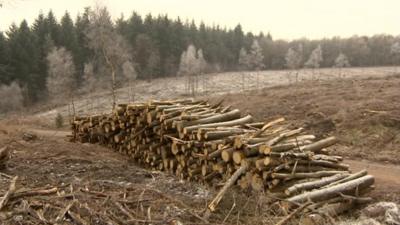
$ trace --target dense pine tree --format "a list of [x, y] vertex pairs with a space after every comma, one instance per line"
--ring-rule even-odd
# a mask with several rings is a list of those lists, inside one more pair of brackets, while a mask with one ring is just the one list
[[25, 88], [25, 104], [30, 104], [38, 100], [44, 95], [44, 90], [46, 90], [45, 80], [45, 76], [41, 75], [39, 69], [40, 53], [37, 42], [37, 37], [31, 30], [25, 20], [21, 22], [19, 28], [13, 26], [10, 30], [8, 34], [10, 41], [10, 64], [14, 70], [14, 79], [18, 80]]
[[[132, 51], [127, 52], [139, 79], [149, 79], [162, 76], [173, 76], [177, 74], [182, 54], [191, 43], [202, 50], [202, 54], [208, 63], [207, 70], [220, 71], [238, 70], [243, 63], [239, 63], [239, 55], [241, 51], [251, 55], [253, 43], [257, 42], [260, 48], [256, 51], [262, 61], [258, 63], [264, 65], [264, 69], [284, 69], [287, 65], [287, 53], [290, 48], [298, 50], [298, 46], [302, 46], [302, 51], [298, 57], [302, 59], [301, 65], [308, 59], [312, 51], [318, 47], [322, 48], [320, 67], [333, 67], [339, 54], [345, 54], [349, 63], [353, 66], [384, 66], [400, 64], [399, 55], [392, 50], [395, 43], [400, 43], [400, 38], [389, 35], [361, 36], [355, 36], [348, 38], [335, 37], [330, 39], [315, 40], [301, 39], [290, 41], [273, 39], [270, 33], [254, 35], [251, 31], [246, 33], [240, 24], [232, 29], [220, 27], [219, 25], [208, 26], [202, 22], [198, 24], [192, 20], [183, 21], [179, 18], [172, 19], [165, 15], [159, 15], [155, 16], [150, 14], [142, 16], [134, 11], [128, 18], [121, 16], [113, 25], [113, 31], [119, 33]], [[99, 52], [95, 52], [88, 40], [87, 35], [90, 23], [90, 8], [86, 8], [79, 14], [74, 22], [67, 11], [59, 22], [51, 10], [46, 14], [40, 13], [30, 28], [25, 20], [18, 26], [13, 24], [4, 34], [0, 32], [0, 84], [9, 84], [15, 81], [23, 88], [25, 95], [25, 103], [33, 103], [46, 95], [47, 91], [45, 86], [48, 73], [46, 57], [52, 47], [65, 47], [72, 55], [76, 70], [76, 76], [78, 83], [82, 83], [86, 65], [91, 65], [93, 75], [97, 80], [109, 72], [103, 69], [105, 62], [99, 59]], [[260, 69], [253, 66], [242, 67], [242, 69]]]
[[0, 84], [10, 84], [13, 79], [12, 77], [12, 73], [11, 69], [12, 69], [9, 64], [9, 56], [8, 58], [9, 53], [8, 44], [6, 38], [2, 32], [0, 32]]
[[[86, 31], [88, 30], [89, 24], [89, 8], [85, 8], [84, 12], [82, 15], [78, 15], [76, 19], [75, 29], [77, 45], [77, 48], [75, 52], [73, 52], [73, 56], [75, 63], [76, 71], [78, 74], [78, 78], [83, 78], [85, 65], [87, 63], [92, 60], [92, 52], [89, 48], [87, 43], [88, 43], [86, 35]], [[82, 82], [82, 79], [78, 79], [78, 82]]]

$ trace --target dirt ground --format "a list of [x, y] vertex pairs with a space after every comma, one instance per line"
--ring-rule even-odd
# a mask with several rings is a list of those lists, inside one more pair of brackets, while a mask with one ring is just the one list
[[[116, 209], [115, 205], [109, 206], [113, 201], [129, 202], [124, 205], [136, 218], [133, 220], [123, 215], [116, 216], [115, 221], [126, 219], [127, 223], [110, 223], [114, 224], [148, 224], [179, 224], [177, 220], [185, 224], [205, 224], [199, 217], [203, 216], [207, 203], [216, 195], [217, 187], [207, 187], [200, 184], [178, 180], [172, 175], [142, 168], [118, 153], [98, 145], [75, 143], [69, 142], [64, 136], [70, 133], [65, 131], [43, 130], [29, 126], [17, 127], [10, 122], [0, 124], [0, 146], [9, 145], [11, 152], [11, 157], [7, 167], [0, 172], [12, 176], [18, 176], [17, 189], [22, 192], [32, 190], [46, 190], [54, 188], [58, 188], [57, 196], [34, 196], [30, 198], [18, 200], [12, 204], [19, 211], [22, 204], [27, 204], [46, 218], [55, 218], [59, 212], [74, 200], [79, 202], [79, 206], [75, 206], [70, 211], [81, 212], [81, 216], [92, 224], [111, 224], [98, 222], [100, 220], [92, 215], [100, 216]], [[212, 214], [208, 224], [257, 224], [274, 223], [281, 218], [273, 215], [270, 211], [266, 209], [271, 199], [257, 195], [250, 195], [234, 189], [227, 194], [218, 211]], [[44, 222], [35, 217], [32, 213], [28, 213], [8, 218], [0, 210], [0, 224], [52, 224], [50, 219]], [[9, 189], [10, 179], [0, 174], [0, 190], [1, 196]], [[38, 138], [31, 141], [23, 141], [24, 134], [35, 134]], [[92, 217], [86, 216], [84, 211], [90, 207]], [[57, 209], [55, 215], [47, 209], [53, 207]], [[61, 224], [76, 224], [66, 222]]]
[[[18, 175], [17, 187], [24, 190], [58, 187], [62, 192], [71, 193], [80, 201], [92, 209], [99, 216], [111, 210], [108, 199], [117, 199], [128, 196], [124, 201], [135, 198], [135, 204], [126, 206], [138, 221], [155, 222], [152, 224], [176, 224], [177, 219], [185, 224], [201, 224], [205, 223], [197, 217], [203, 214], [207, 203], [215, 194], [218, 187], [207, 187], [200, 184], [177, 180], [174, 176], [144, 169], [128, 160], [123, 156], [103, 147], [88, 144], [72, 143], [65, 140], [68, 128], [55, 131], [34, 118], [30, 117], [20, 118], [19, 116], [0, 121], [0, 146], [9, 145], [11, 150], [11, 157], [8, 167], [0, 172], [13, 176]], [[336, 135], [342, 143], [335, 149], [335, 154], [347, 156], [345, 162], [349, 164], [354, 172], [365, 168], [376, 177], [376, 188], [371, 194], [374, 199], [400, 202], [400, 185], [399, 181], [400, 167], [400, 116], [400, 76], [390, 76], [364, 79], [353, 79], [310, 81], [305, 81], [287, 86], [277, 86], [249, 92], [208, 96], [212, 100], [226, 99], [224, 104], [233, 106], [251, 114], [258, 120], [269, 120], [274, 117], [283, 116], [301, 126], [306, 127], [310, 132], [321, 136]], [[264, 194], [243, 193], [235, 189], [231, 191], [221, 203], [220, 209], [210, 217], [211, 224], [273, 224], [282, 217], [271, 211], [268, 198]], [[57, 201], [50, 197], [45, 199], [33, 197], [29, 200], [31, 204], [43, 211], [38, 201], [61, 208], [68, 206], [67, 202]], [[0, 175], [0, 193], [4, 193], [8, 188], [10, 179]], [[40, 224], [35, 222], [21, 223], [21, 218], [15, 216], [7, 219], [5, 224]], [[33, 133], [39, 136], [36, 140], [23, 141], [23, 133]], [[22, 219], [39, 220], [28, 213]], [[101, 192], [106, 196], [86, 197]], [[24, 202], [15, 202], [16, 207]], [[78, 210], [78, 206], [74, 206], [73, 210]]]

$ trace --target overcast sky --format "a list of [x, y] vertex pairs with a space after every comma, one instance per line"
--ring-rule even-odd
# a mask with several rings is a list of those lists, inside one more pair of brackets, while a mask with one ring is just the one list
[[400, 35], [400, 0], [99, 0], [95, 1], [89, 0], [0, 0], [4, 4], [0, 11], [0, 30], [7, 30], [12, 22], [20, 23], [25, 18], [31, 24], [41, 10], [46, 13], [50, 8], [54, 11], [57, 17], [61, 17], [67, 9], [75, 19], [78, 12], [82, 12], [85, 6], [94, 6], [96, 1], [107, 6], [115, 18], [123, 14], [127, 17], [134, 10], [144, 15], [150, 12], [154, 14], [165, 13], [174, 18], [179, 16], [183, 19], [194, 18], [197, 22], [203, 21], [207, 24], [217, 24], [228, 27], [233, 27], [240, 22], [245, 30], [257, 33], [261, 31], [265, 33], [270, 32], [274, 38], [292, 39], [304, 37], [311, 38], [319, 38], [337, 36], [347, 37], [354, 35], [369, 35], [385, 33], [395, 35]]

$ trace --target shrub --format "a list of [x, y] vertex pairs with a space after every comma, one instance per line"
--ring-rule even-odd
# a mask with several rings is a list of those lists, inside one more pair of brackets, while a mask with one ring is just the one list
[[64, 121], [62, 115], [59, 113], [57, 113], [57, 116], [55, 118], [55, 126], [58, 128], [64, 127], [63, 126]]
[[19, 110], [22, 108], [23, 102], [23, 97], [22, 90], [18, 84], [14, 82], [7, 86], [8, 85], [0, 85], [0, 113], [3, 113], [12, 111]]

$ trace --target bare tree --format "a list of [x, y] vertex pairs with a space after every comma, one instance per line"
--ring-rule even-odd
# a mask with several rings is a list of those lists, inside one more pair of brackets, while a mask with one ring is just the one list
[[137, 77], [137, 74], [131, 61], [126, 61], [122, 66], [124, 76], [128, 82], [128, 93], [129, 101], [133, 102], [135, 100], [134, 83]]
[[350, 67], [350, 64], [348, 59], [346, 55], [342, 53], [340, 53], [335, 60], [334, 68], [335, 66], [335, 68], [339, 68], [339, 77], [342, 77], [342, 68], [346, 67]]
[[187, 50], [182, 53], [179, 68], [178, 74], [181, 76], [185, 76], [186, 78], [186, 92], [192, 94], [190, 95], [195, 95], [196, 89], [195, 83], [196, 75], [198, 72], [198, 64], [196, 54], [196, 50], [195, 46], [191, 44], [191, 45], [188, 46]]
[[314, 77], [314, 70], [319, 68], [320, 66], [320, 64], [323, 60], [322, 53], [322, 49], [320, 45], [318, 45], [318, 47], [313, 50], [308, 60], [307, 61], [304, 65], [305, 67], [312, 68], [313, 70], [313, 79]]
[[400, 54], [400, 42], [396, 42], [392, 44], [391, 47], [391, 53], [394, 54]]
[[92, 93], [94, 93], [96, 89], [97, 84], [97, 80], [95, 77], [94, 73], [93, 64], [92, 62], [89, 62], [84, 65], [84, 69], [83, 80], [84, 78], [83, 86], [84, 90], [89, 94], [89, 98], [87, 100], [87, 106], [91, 105], [91, 111], [93, 111], [93, 101], [95, 100], [92, 95]]
[[[207, 61], [204, 58], [203, 52], [202, 49], [198, 49], [197, 54], [197, 64], [198, 73], [199, 75], [203, 75], [206, 72], [208, 65]], [[206, 91], [207, 89], [208, 84], [207, 79], [203, 76], [199, 76], [203, 79], [202, 80], [203, 91]]]
[[0, 85], [0, 113], [3, 113], [7, 112], [21, 109], [23, 106], [23, 94], [22, 90], [19, 85], [15, 82], [14, 82], [9, 85]]
[[58, 100], [65, 97], [69, 98], [72, 105], [73, 114], [75, 117], [74, 93], [76, 89], [76, 82], [74, 74], [75, 74], [75, 68], [73, 60], [71, 53], [61, 46], [61, 48], [53, 47], [47, 56], [48, 67], [49, 75], [47, 79], [47, 88], [50, 94], [53, 99]]
[[[391, 47], [391, 52], [398, 60], [398, 58], [400, 55], [400, 42], [396, 42], [392, 44]], [[398, 66], [396, 66], [394, 73], [398, 73], [398, 69], [397, 71]]]
[[242, 73], [241, 72], [242, 78], [242, 91], [246, 90], [245, 89], [245, 73], [243, 71], [247, 70], [248, 69], [250, 65], [249, 64], [249, 57], [247, 51], [243, 48], [241, 48], [239, 54], [238, 62], [239, 64], [240, 70], [242, 70]]
[[255, 39], [252, 44], [251, 47], [248, 57], [249, 57], [249, 62], [248, 62], [250, 67], [255, 70], [258, 71], [264, 68], [264, 62], [263, 64], [264, 57], [262, 51], [262, 49], [259, 44], [257, 40]]
[[[1, 8], [5, 5], [11, 5], [16, 2], [18, 1], [14, 0], [0, 0], [0, 8]], [[21, 1], [23, 0], [18, 0]]]
[[117, 71], [121, 70], [124, 63], [131, 60], [131, 56], [129, 46], [121, 35], [117, 33], [114, 27], [114, 24], [106, 7], [97, 7], [96, 9], [90, 12], [90, 21], [89, 26], [86, 32], [86, 35], [88, 39], [88, 44], [90, 48], [103, 57], [107, 66], [111, 73], [111, 77], [112, 101], [112, 106], [115, 110], [116, 102], [116, 77]]
[[250, 68], [256, 71], [256, 81], [257, 89], [259, 89], [259, 71], [265, 67], [264, 62], [263, 64], [264, 56], [262, 52], [262, 49], [256, 39], [254, 39], [252, 44], [251, 47], [250, 51], [248, 55], [248, 63]]
[[[302, 59], [302, 54], [303, 48], [301, 44], [300, 43], [297, 50], [291, 47], [290, 49], [289, 47], [287, 54], [285, 55], [286, 67], [291, 70], [295, 70], [296, 72], [296, 82], [298, 82], [298, 70], [300, 69], [303, 58]], [[290, 76], [290, 71], [288, 75], [289, 83], [291, 79]]]

